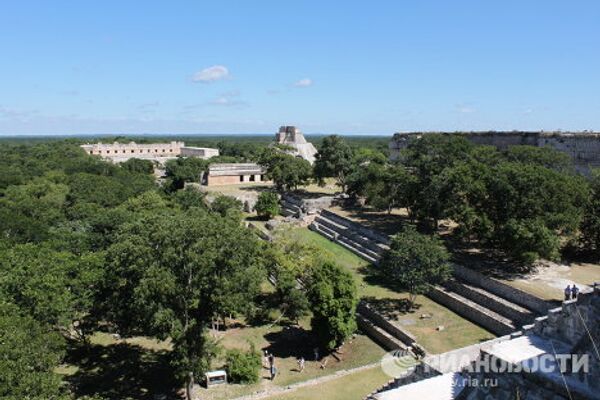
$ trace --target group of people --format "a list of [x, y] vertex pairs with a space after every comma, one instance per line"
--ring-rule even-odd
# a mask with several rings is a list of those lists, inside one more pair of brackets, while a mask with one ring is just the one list
[[[266, 350], [265, 349], [263, 359], [263, 367], [268, 368], [270, 373], [270, 380], [274, 380], [278, 372], [278, 371], [275, 365], [275, 360], [273, 355]], [[305, 368], [305, 357], [299, 357], [297, 362], [298, 364], [298, 372], [302, 373]], [[315, 350], [315, 357], [318, 358], [318, 350]]]
[[579, 289], [574, 283], [572, 286], [568, 285], [567, 286], [564, 290], [564, 293], [565, 301], [569, 300], [573, 300], [577, 299], [579, 293]]

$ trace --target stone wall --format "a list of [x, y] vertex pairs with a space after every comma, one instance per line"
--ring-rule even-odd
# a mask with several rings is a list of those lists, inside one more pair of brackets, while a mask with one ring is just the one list
[[485, 305], [485, 307], [521, 325], [532, 321], [535, 316], [531, 311], [514, 304], [501, 297], [477, 287], [453, 280], [450, 280], [444, 283], [444, 286], [450, 289], [456, 293], [479, 304]]
[[403, 344], [397, 340], [395, 340], [393, 336], [386, 332], [382, 329], [377, 327], [373, 322], [363, 317], [359, 314], [356, 315], [357, 323], [362, 332], [381, 346], [388, 351], [393, 351], [397, 350], [402, 349]]
[[181, 156], [188, 157], [194, 157], [208, 159], [214, 157], [219, 156], [219, 150], [214, 148], [208, 148], [194, 147], [182, 146], [181, 149]]
[[384, 244], [389, 245], [390, 241], [389, 237], [385, 235], [372, 230], [367, 228], [360, 224], [327, 210], [322, 210], [321, 215], [337, 223], [349, 228], [354, 232], [373, 240]]
[[489, 310], [473, 302], [467, 300], [461, 297], [454, 296], [452, 292], [449, 292], [438, 286], [432, 286], [426, 296], [441, 304], [465, 318], [479, 325], [497, 335], [505, 335], [515, 330], [509, 321], [497, 315], [492, 315]]
[[487, 277], [482, 274], [458, 264], [453, 264], [454, 275], [458, 278], [474, 285], [479, 286], [488, 291], [521, 306], [534, 311], [540, 314], [545, 314], [549, 309], [551, 305], [547, 302], [541, 299], [520, 290], [498, 281]]
[[137, 143], [133, 142], [125, 143], [120, 143], [116, 142], [111, 144], [107, 143], [86, 144], [81, 146], [89, 155], [96, 155], [114, 162], [123, 162], [131, 158], [153, 160], [161, 162], [179, 156], [189, 157], [208, 158], [219, 155], [219, 149], [192, 147], [185, 147], [184, 142], [173, 141], [169, 143]]
[[[480, 145], [489, 145], [504, 149], [510, 146], [519, 145], [528, 145], [538, 147], [548, 146], [565, 153], [571, 157], [577, 170], [588, 174], [590, 167], [600, 167], [600, 133], [583, 132], [579, 133], [534, 132], [458, 132], [456, 133], [442, 133], [463, 136], [473, 143]], [[420, 137], [426, 133], [395, 133], [389, 144], [390, 158], [394, 160], [398, 159], [400, 150], [406, 147], [411, 139]]]
[[408, 347], [412, 346], [416, 341], [414, 336], [397, 325], [389, 321], [373, 309], [370, 305], [363, 301], [361, 301], [357, 307], [357, 311], [372, 321], [377, 325], [394, 336], [400, 340]]

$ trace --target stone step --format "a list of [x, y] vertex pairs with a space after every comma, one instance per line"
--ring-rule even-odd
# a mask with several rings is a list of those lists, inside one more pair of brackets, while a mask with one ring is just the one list
[[356, 317], [359, 328], [369, 337], [388, 351], [401, 350], [407, 351], [408, 347], [398, 339], [393, 336], [383, 329], [375, 324], [365, 316], [357, 312]]
[[455, 279], [452, 279], [443, 285], [462, 296], [477, 303], [482, 305], [520, 325], [531, 323], [536, 316], [529, 310], [484, 289]]
[[350, 220], [337, 214], [323, 208], [320, 215], [325, 218], [347, 228], [349, 228], [354, 231], [361, 231], [361, 234], [369, 239], [374, 241], [385, 245], [389, 245], [390, 241], [389, 237], [386, 235], [375, 231], [371, 229], [367, 228], [359, 223]]
[[291, 216], [297, 216], [298, 214], [299, 213], [295, 210], [288, 208], [284, 208], [286, 207], [282, 208], [281, 207], [280, 214], [286, 217]]
[[506, 335], [516, 330], [516, 326], [512, 320], [503, 316], [492, 310], [455, 292], [450, 289], [439, 286], [433, 286], [427, 294], [428, 297], [465, 318], [471, 321], [493, 333], [500, 336]]
[[328, 233], [336, 239], [336, 241], [343, 242], [350, 246], [357, 248], [360, 251], [367, 254], [373, 258], [377, 260], [380, 256], [379, 252], [373, 250], [370, 246], [365, 246], [361, 241], [356, 241], [354, 237], [347, 236], [338, 232], [338, 231], [331, 229], [328, 225], [321, 223], [322, 220], [315, 219], [317, 220], [313, 221], [323, 230]]
[[364, 247], [366, 247], [380, 255], [388, 248], [387, 246], [359, 233], [349, 228], [339, 224], [332, 220], [323, 216], [324, 215], [318, 215], [315, 220], [319, 223], [326, 226], [339, 234], [349, 238], [350, 239], [361, 244]]
[[318, 233], [332, 241], [346, 248], [355, 254], [369, 262], [374, 264], [378, 264], [378, 259], [362, 251], [359, 248], [339, 239], [340, 236], [336, 237], [334, 232], [318, 224], [312, 223], [311, 223], [308, 228]]

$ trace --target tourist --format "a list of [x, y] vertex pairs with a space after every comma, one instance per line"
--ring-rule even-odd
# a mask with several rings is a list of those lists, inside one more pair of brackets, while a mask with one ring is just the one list
[[319, 359], [319, 351], [318, 347], [315, 347], [314, 350], [314, 361], [318, 361]]
[[564, 289], [564, 300], [567, 301], [571, 299], [571, 290], [570, 285], [566, 285], [568, 286]]
[[300, 357], [300, 359], [298, 361], [299, 372], [303, 373], [305, 366], [305, 361], [304, 357]]
[[264, 368], [268, 368], [269, 366], [269, 354], [265, 349], [263, 359], [263, 366]]
[[272, 353], [270, 354], [269, 354], [268, 358], [269, 366], [272, 368], [274, 365], [274, 357]]
[[571, 299], [572, 299], [576, 300], [578, 296], [579, 290], [579, 289], [574, 283], [571, 289]]

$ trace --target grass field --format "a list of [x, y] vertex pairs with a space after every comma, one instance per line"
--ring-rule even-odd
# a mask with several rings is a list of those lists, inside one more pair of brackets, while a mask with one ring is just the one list
[[[200, 388], [198, 392], [203, 399], [216, 400], [222, 400], [255, 392], [264, 391], [274, 388], [283, 387], [300, 382], [329, 375], [343, 369], [350, 369], [379, 362], [384, 354], [384, 350], [364, 335], [357, 335], [352, 339], [345, 343], [338, 358], [332, 356], [322, 357], [318, 362], [314, 361], [314, 342], [309, 330], [309, 318], [301, 320], [300, 326], [283, 327], [278, 325], [264, 325], [253, 327], [234, 328], [222, 333], [218, 343], [225, 349], [235, 348], [248, 349], [252, 342], [258, 350], [266, 350], [275, 356], [275, 365], [279, 371], [275, 381], [270, 381], [268, 368], [262, 368], [259, 382], [252, 385], [237, 385], [233, 384], [215, 387], [210, 389]], [[306, 359], [305, 369], [301, 374], [298, 369], [297, 360], [302, 356]], [[215, 361], [214, 368], [222, 368], [221, 361]], [[321, 368], [321, 364], [326, 361], [326, 368]]]
[[[374, 305], [387, 317], [397, 320], [399, 324], [412, 333], [423, 346], [431, 353], [439, 353], [458, 348], [492, 338], [494, 335], [431, 300], [424, 296], [418, 296], [416, 302], [419, 308], [410, 311], [406, 310], [408, 294], [397, 290], [377, 274], [375, 268], [348, 250], [332, 242], [320, 235], [305, 228], [299, 228], [287, 231], [283, 234], [289, 235], [295, 240], [312, 244], [321, 248], [334, 260], [351, 271], [356, 281], [360, 297], [368, 299]], [[423, 314], [427, 314], [432, 317], [423, 319], [419, 317]], [[445, 326], [442, 331], [435, 330], [439, 326]]]
[[157, 393], [167, 395], [169, 399], [178, 398], [177, 394], [178, 386], [168, 363], [168, 355], [171, 349], [171, 344], [167, 341], [159, 341], [152, 338], [140, 337], [120, 340], [107, 333], [97, 332], [90, 339], [90, 347], [82, 347], [75, 343], [71, 343], [68, 350], [66, 362], [56, 370], [71, 386], [75, 394], [79, 397], [85, 395], [99, 395], [106, 400], [124, 400], [129, 399], [154, 400]]
[[380, 367], [377, 366], [370, 369], [357, 372], [340, 377], [333, 380], [297, 389], [284, 394], [280, 394], [268, 397], [268, 400], [312, 400], [316, 399], [341, 400], [362, 400], [364, 397], [390, 380], [390, 377], [383, 373]]

